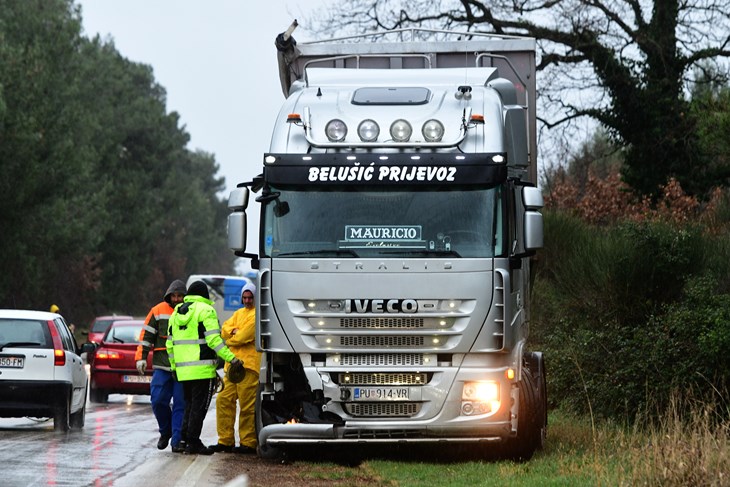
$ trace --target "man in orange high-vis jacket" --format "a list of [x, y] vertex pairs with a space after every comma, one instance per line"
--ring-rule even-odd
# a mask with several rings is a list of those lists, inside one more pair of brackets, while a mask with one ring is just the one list
[[175, 280], [170, 285], [165, 293], [163, 301], [153, 307], [149, 312], [146, 318], [140, 342], [135, 355], [137, 369], [140, 374], [144, 374], [149, 352], [153, 349], [153, 373], [150, 389], [152, 410], [158, 423], [160, 437], [157, 444], [157, 449], [164, 450], [172, 440], [172, 452], [184, 453], [185, 447], [184, 426], [183, 422], [185, 406], [184, 395], [182, 385], [176, 381], [171, 371], [170, 363], [166, 347], [169, 318], [177, 304], [182, 303], [186, 292], [186, 285], [180, 280]]

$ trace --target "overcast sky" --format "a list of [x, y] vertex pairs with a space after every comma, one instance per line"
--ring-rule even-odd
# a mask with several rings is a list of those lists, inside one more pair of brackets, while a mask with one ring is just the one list
[[[277, 34], [286, 30], [295, 17], [301, 23], [294, 35], [298, 42], [315, 40], [302, 22], [304, 15], [325, 4], [326, 0], [167, 0], [75, 0], [82, 8], [83, 27], [87, 37], [112, 38], [117, 50], [125, 57], [133, 61], [151, 65], [157, 82], [167, 90], [167, 112], [176, 111], [191, 138], [189, 150], [201, 149], [214, 155], [226, 182], [225, 200], [238, 183], [250, 180], [262, 171], [263, 154], [268, 150], [272, 128], [284, 99], [280, 86], [274, 40]], [[248, 252], [257, 253], [259, 216], [258, 205], [251, 203], [248, 213]], [[239, 258], [238, 273], [245, 272], [248, 264]]]
[[[268, 150], [270, 135], [278, 110], [284, 99], [280, 88], [274, 43], [275, 36], [286, 29], [294, 18], [301, 20], [302, 15], [323, 4], [322, 0], [295, 1], [287, 0], [75, 0], [82, 8], [83, 26], [87, 37], [99, 36], [112, 38], [118, 51], [126, 58], [152, 66], [156, 81], [166, 89], [168, 112], [177, 111], [191, 139], [190, 150], [201, 149], [214, 154], [227, 188], [226, 194], [240, 182], [247, 181], [261, 172], [263, 153]], [[302, 24], [293, 35], [299, 42], [313, 39]]]

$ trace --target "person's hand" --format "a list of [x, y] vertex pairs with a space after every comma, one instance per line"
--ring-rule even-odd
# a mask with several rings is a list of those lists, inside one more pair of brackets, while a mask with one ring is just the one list
[[242, 364], [241, 360], [235, 357], [231, 360], [230, 364], [232, 365], [236, 365], [234, 364], [240, 363]]
[[146, 360], [140, 360], [136, 361], [136, 368], [140, 375], [144, 375], [144, 374], [146, 370]]

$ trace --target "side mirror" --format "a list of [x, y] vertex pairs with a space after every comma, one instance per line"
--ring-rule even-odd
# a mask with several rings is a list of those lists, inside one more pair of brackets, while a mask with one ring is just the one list
[[228, 215], [228, 247], [235, 252], [244, 252], [246, 247], [246, 240], [247, 236], [246, 231], [246, 225], [247, 221], [245, 212], [241, 211], [237, 211]]
[[543, 218], [542, 214], [536, 211], [526, 211], [524, 217], [524, 246], [526, 251], [533, 251], [543, 248]]
[[244, 187], [238, 187], [230, 192], [228, 203], [228, 208], [232, 211], [242, 211], [246, 209], [248, 204], [249, 192], [248, 188]]
[[543, 247], [543, 217], [539, 210], [545, 205], [541, 191], [535, 187], [527, 186], [522, 188], [522, 201], [525, 209], [524, 220], [524, 247], [526, 251], [534, 251]]

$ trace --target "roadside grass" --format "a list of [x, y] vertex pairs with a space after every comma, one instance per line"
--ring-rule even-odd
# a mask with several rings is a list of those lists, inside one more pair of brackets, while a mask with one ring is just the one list
[[632, 486], [636, 485], [659, 486], [730, 486], [730, 428], [727, 411], [722, 413], [713, 405], [685, 405], [676, 400], [657, 425], [636, 425], [629, 427], [608, 422], [593, 425], [590, 418], [581, 418], [558, 411], [550, 413], [548, 438], [545, 448], [527, 462], [521, 463], [506, 461], [474, 459], [473, 452], [466, 461], [435, 461], [426, 458], [422, 461], [408, 461], [385, 459], [369, 459], [358, 468], [360, 480], [370, 479], [373, 484], [396, 486], [462, 486], [467, 485], [490, 486]]

